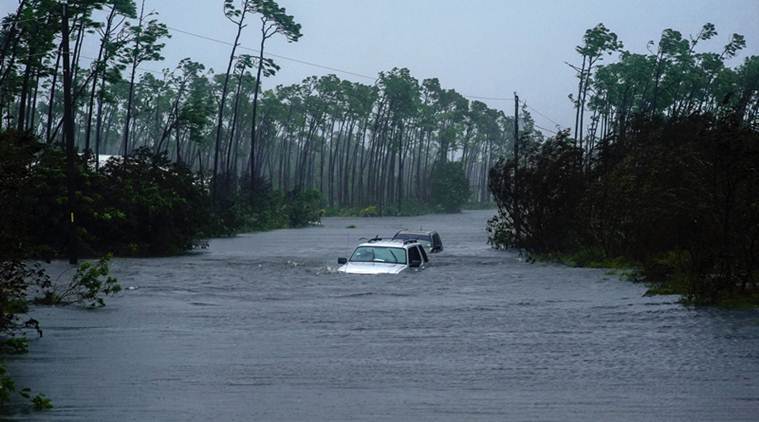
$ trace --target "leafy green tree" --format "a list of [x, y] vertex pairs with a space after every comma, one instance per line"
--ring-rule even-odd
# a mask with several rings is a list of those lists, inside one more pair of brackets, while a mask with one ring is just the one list
[[434, 205], [444, 212], [456, 212], [460, 211], [462, 206], [467, 202], [471, 193], [469, 187], [469, 183], [466, 177], [462, 164], [458, 162], [439, 162], [433, 171], [431, 182], [432, 200]]
[[128, 25], [131, 47], [122, 50], [120, 58], [123, 64], [130, 66], [129, 92], [126, 107], [126, 113], [123, 138], [123, 153], [124, 157], [128, 156], [130, 151], [129, 146], [133, 99], [134, 97], [135, 79], [138, 66], [145, 62], [162, 60], [161, 51], [165, 45], [159, 40], [169, 36], [168, 30], [165, 24], [159, 22], [155, 19], [149, 19], [156, 14], [152, 11], [145, 16], [145, 0], [143, 0], [139, 17], [136, 25]]
[[[123, 22], [117, 22], [116, 20], [119, 15], [125, 18], [134, 18], [136, 14], [136, 8], [133, 0], [116, 0], [107, 5], [110, 10], [108, 14], [104, 25], [96, 25], [96, 28], [101, 38], [97, 59], [93, 62], [92, 85], [88, 107], [85, 134], [84, 150], [89, 153], [91, 150], [91, 141], [93, 116], [98, 82], [101, 82], [100, 93], [98, 97], [98, 109], [103, 101], [104, 85], [108, 77], [107, 73], [110, 62], [116, 58], [116, 55], [123, 46], [123, 40], [118, 39], [114, 39]], [[96, 139], [96, 152], [99, 152], [99, 144]], [[98, 119], [98, 129], [102, 122]], [[100, 109], [97, 116], [100, 117]]]
[[233, 64], [235, 60], [235, 53], [239, 45], [239, 41], [242, 31], [245, 26], [245, 19], [248, 12], [251, 0], [242, 0], [240, 6], [236, 8], [234, 0], [224, 0], [224, 11], [225, 17], [237, 26], [236, 33], [226, 71], [224, 75], [222, 92], [220, 98], [219, 110], [217, 120], [213, 170], [213, 198], [216, 199], [218, 189], [217, 184], [217, 178], [219, 163], [219, 156], [221, 148], [222, 136], [222, 124], [225, 111], [225, 107], [229, 81]]
[[576, 47], [576, 51], [582, 56], [582, 64], [578, 72], [579, 81], [577, 98], [574, 100], [576, 108], [575, 129], [575, 138], [582, 142], [584, 115], [586, 100], [589, 89], [589, 83], [594, 67], [597, 63], [604, 55], [612, 53], [622, 48], [623, 44], [618, 40], [617, 35], [609, 30], [601, 23], [586, 31], [583, 38], [583, 44]]
[[[699, 42], [719, 36], [713, 24], [705, 24], [695, 36], [686, 37], [674, 29], [664, 30], [655, 50], [649, 44], [649, 55], [622, 51], [617, 62], [589, 68], [593, 55], [582, 49], [585, 60], [579, 105], [581, 110], [587, 87], [587, 109], [591, 114], [586, 132], [580, 122], [576, 130], [579, 145], [568, 140], [568, 132], [526, 150], [526, 161], [520, 164], [518, 192], [514, 192], [514, 163], [508, 160], [498, 161], [491, 172], [490, 187], [500, 209], [489, 225], [491, 243], [499, 247], [517, 246], [534, 253], [567, 256], [572, 264], [631, 263], [641, 268], [641, 275], [654, 284], [656, 291], [682, 294], [690, 303], [703, 304], [751, 301], [759, 284], [757, 276], [759, 222], [756, 216], [759, 179], [755, 163], [757, 140], [757, 111], [759, 104], [756, 56], [747, 57], [741, 65], [731, 69], [726, 62], [746, 46], [744, 38], [734, 33], [723, 48], [715, 52], [701, 51]], [[515, 244], [513, 214], [524, 215], [524, 236]], [[520, 210], [513, 210], [510, 197], [520, 196]]]
[[267, 62], [264, 57], [265, 45], [267, 40], [277, 34], [281, 34], [290, 42], [296, 42], [302, 35], [300, 31], [302, 26], [296, 23], [293, 16], [287, 14], [285, 8], [281, 7], [273, 0], [252, 0], [248, 7], [251, 13], [260, 15], [261, 25], [260, 29], [261, 37], [255, 82], [255, 86], [253, 98], [252, 121], [250, 151], [250, 178], [251, 190], [254, 190], [257, 175], [255, 165], [256, 161], [255, 157], [256, 143], [258, 98], [260, 87], [262, 73]]

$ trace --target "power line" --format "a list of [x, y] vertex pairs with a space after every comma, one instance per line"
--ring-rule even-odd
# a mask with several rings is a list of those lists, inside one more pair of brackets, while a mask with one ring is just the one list
[[[346, 74], [374, 81], [378, 78], [359, 73], [321, 64], [272, 53], [264, 53], [264, 55], [290, 61], [323, 69]], [[173, 27], [167, 26], [167, 28], [173, 31], [198, 38], [217, 43], [231, 47], [234, 47], [234, 44], [226, 41], [188, 31]], [[260, 55], [260, 50], [241, 45], [237, 45], [239, 49], [254, 52]]]
[[[152, 73], [160, 76], [164, 76], [164, 72], [150, 69], [146, 68], [141, 65], [138, 65], [137, 68], [145, 72]], [[90, 65], [99, 60], [96, 58], [80, 54], [79, 57], [84, 58], [91, 60]]]
[[549, 129], [548, 129], [536, 124], [533, 121], [533, 126], [542, 130], [550, 133], [554, 135], [558, 135], [559, 133], [559, 132]]
[[526, 107], [530, 109], [539, 115], [543, 117], [553, 123], [559, 127], [563, 126], [562, 125], [553, 119], [549, 117], [545, 114], [536, 109], [528, 104], [524, 101], [523, 102], [523, 103]]
[[[376, 81], [378, 77], [375, 77], [352, 71], [291, 57], [278, 54], [265, 52], [263, 56], [268, 56], [301, 64], [357, 77], [372, 81]], [[171, 26], [166, 26], [166, 28], [172, 31], [230, 47], [234, 47], [233, 43], [216, 38], [181, 29]], [[494, 97], [470, 95], [466, 95], [462, 94], [463, 97], [475, 100], [492, 101], [514, 101], [514, 98], [506, 97]], [[237, 45], [239, 49], [260, 54], [260, 50], [242, 45]], [[16, 21], [16, 23], [35, 21], [39, 21], [45, 18], [42, 17]], [[145, 71], [158, 74], [162, 73], [138, 67]]]
[[514, 101], [514, 98], [504, 97], [486, 97], [480, 96], [464, 95], [462, 94], [464, 97], [477, 100], [494, 101]]
[[[376, 82], [377, 78], [368, 75], [335, 67], [304, 60], [273, 53], [264, 53], [264, 56], [268, 56], [301, 64], [357, 77]], [[165, 27], [171, 31], [183, 34], [230, 47], [234, 47], [233, 43], [216, 38], [170, 26]], [[464, 97], [472, 100], [491, 101], [514, 101], [514, 97], [496, 97], [460, 94]], [[562, 126], [553, 119], [523, 101], [520, 102], [539, 115], [560, 127]], [[260, 50], [242, 45], [237, 45], [238, 49], [260, 54]], [[164, 76], [164, 72], [148, 69], [142, 66], [136, 67], [142, 71]], [[36, 19], [30, 19], [15, 21], [18, 23], [32, 21], [38, 21], [44, 19], [41, 17]], [[97, 59], [83, 55], [79, 56], [95, 61]], [[541, 128], [553, 133], [557, 132]], [[38, 55], [44, 55], [50, 53], [41, 53]]]
[[[367, 75], [347, 70], [303, 60], [281, 55], [273, 53], [264, 53], [264, 55], [278, 58], [310, 66], [363, 78], [369, 80], [376, 81], [378, 78]], [[234, 47], [233, 43], [204, 35], [188, 31], [176, 27], [166, 26], [169, 30], [224, 45]], [[514, 98], [500, 97], [493, 97], [466, 95], [461, 96], [471, 99], [493, 101], [514, 101]], [[260, 50], [241, 45], [237, 45], [239, 49], [254, 52], [260, 54]]]

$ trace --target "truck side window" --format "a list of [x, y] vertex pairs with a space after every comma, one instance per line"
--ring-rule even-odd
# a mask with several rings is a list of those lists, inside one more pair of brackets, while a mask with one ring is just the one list
[[426, 252], [424, 248], [422, 247], [417, 246], [417, 247], [420, 251], [422, 256], [425, 263], [429, 262], [429, 260]]
[[418, 250], [418, 247], [414, 246], [410, 248], [409, 249], [409, 262], [414, 261], [422, 261], [422, 259]]

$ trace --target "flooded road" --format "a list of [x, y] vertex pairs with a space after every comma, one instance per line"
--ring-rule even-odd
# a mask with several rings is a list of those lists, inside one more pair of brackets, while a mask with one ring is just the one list
[[[327, 218], [323, 227], [269, 232], [212, 241], [207, 252], [175, 258], [114, 260], [113, 269], [126, 290], [100, 310], [37, 308], [33, 315], [43, 323], [46, 336], [32, 342], [30, 354], [8, 362], [20, 385], [44, 392], [56, 406], [49, 412], [16, 413], [10, 420], [55, 421], [241, 421], [264, 420], [311, 421], [395, 421], [530, 420], [679, 421], [756, 420], [759, 415], [759, 311], [692, 310], [675, 303], [675, 297], [642, 297], [646, 287], [620, 280], [604, 271], [522, 262], [513, 254], [487, 248], [484, 224], [492, 212], [474, 211], [461, 214], [405, 218]], [[416, 229], [420, 226], [440, 231], [446, 252], [432, 257], [432, 266], [424, 271], [393, 276], [353, 276], [334, 273], [336, 257], [349, 255], [360, 236], [391, 235], [400, 228]]]

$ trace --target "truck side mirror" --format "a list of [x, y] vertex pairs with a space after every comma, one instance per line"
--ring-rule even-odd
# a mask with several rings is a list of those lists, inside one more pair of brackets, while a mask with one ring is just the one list
[[347, 258], [341, 257], [340, 256], [337, 261], [339, 265], [343, 265], [347, 264]]

